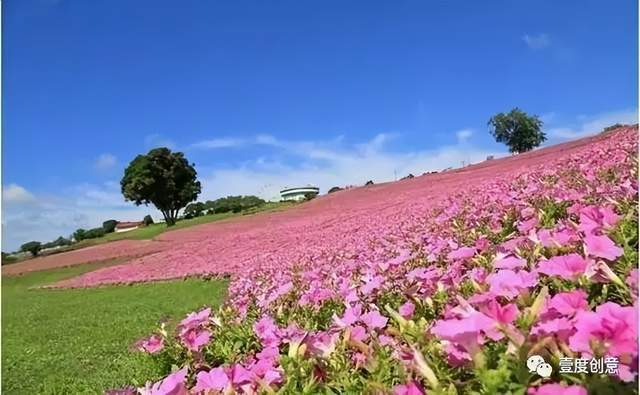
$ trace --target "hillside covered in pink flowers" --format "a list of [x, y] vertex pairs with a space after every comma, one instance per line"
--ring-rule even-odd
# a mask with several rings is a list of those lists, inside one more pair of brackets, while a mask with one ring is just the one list
[[[227, 303], [218, 311], [206, 308], [189, 315], [174, 328], [170, 323], [139, 342], [139, 348], [167, 365], [166, 378], [152, 377], [145, 388], [122, 390], [147, 394], [250, 393], [538, 394], [637, 393], [638, 177], [637, 172], [638, 126], [571, 143], [453, 171], [335, 193], [288, 211], [167, 233], [165, 241], [173, 247], [124, 264], [99, 270], [57, 284], [72, 287], [159, 280], [198, 275], [229, 275], [231, 279]], [[559, 366], [568, 357], [609, 366], [599, 372], [560, 372]], [[541, 355], [554, 369], [548, 379], [528, 370], [526, 362], [530, 355]]]

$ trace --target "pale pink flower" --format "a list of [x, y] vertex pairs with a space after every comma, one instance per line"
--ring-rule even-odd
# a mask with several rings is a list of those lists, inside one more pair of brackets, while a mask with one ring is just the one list
[[521, 292], [536, 285], [537, 283], [537, 274], [534, 272], [529, 272], [522, 270], [517, 273], [511, 270], [500, 270], [496, 273], [490, 274], [486, 280], [490, 285], [490, 292], [495, 295], [510, 298], [516, 297]]
[[538, 263], [538, 272], [551, 276], [555, 276], [570, 280], [574, 280], [585, 274], [588, 263], [583, 257], [578, 254], [572, 253], [573, 254], [565, 255], [555, 256], [547, 260], [543, 260]]
[[219, 367], [216, 367], [207, 372], [203, 371], [199, 372], [196, 376], [196, 384], [192, 391], [196, 392], [200, 392], [210, 390], [223, 391], [227, 386], [230, 382], [228, 377], [223, 368]]
[[607, 235], [597, 236], [590, 234], [584, 238], [586, 253], [590, 256], [598, 257], [610, 260], [614, 260], [623, 254], [623, 249], [615, 245], [615, 244]]
[[189, 395], [185, 384], [185, 380], [187, 373], [187, 369], [186, 367], [169, 375], [160, 381], [153, 384], [149, 383], [144, 387], [139, 389], [140, 395]]
[[569, 340], [571, 350], [593, 356], [595, 351], [592, 346], [600, 347], [607, 356], [620, 356], [626, 353], [635, 357], [638, 353], [638, 342], [637, 311], [635, 307], [624, 307], [612, 302], [607, 302], [597, 307], [595, 312], [585, 311], [578, 313], [575, 324], [576, 332]]
[[526, 267], [527, 262], [526, 260], [513, 255], [509, 255], [505, 256], [504, 254], [498, 254], [495, 259], [493, 264], [494, 268], [499, 269], [518, 269]]
[[393, 388], [393, 395], [426, 395], [420, 384], [414, 381], [411, 381], [406, 384], [398, 385]]
[[205, 329], [192, 328], [181, 334], [180, 338], [182, 342], [189, 350], [194, 351], [199, 351], [202, 346], [206, 345], [210, 341], [211, 333], [209, 330]]
[[153, 334], [149, 338], [143, 339], [138, 343], [138, 349], [141, 351], [153, 354], [161, 351], [164, 347], [164, 339], [161, 335]]
[[373, 310], [361, 316], [362, 322], [370, 329], [382, 328], [386, 326], [388, 319], [380, 314], [377, 310]]
[[588, 395], [587, 391], [584, 387], [576, 385], [566, 386], [559, 384], [554, 383], [552, 384], [545, 384], [541, 386], [537, 387], [532, 387], [528, 389], [527, 394], [530, 395]]
[[410, 319], [413, 315], [415, 310], [415, 306], [412, 302], [408, 301], [399, 307], [399, 311], [400, 315], [406, 319]]
[[470, 258], [474, 256], [476, 252], [476, 249], [472, 247], [462, 247], [450, 252], [447, 257], [450, 260], [462, 259], [462, 260]]

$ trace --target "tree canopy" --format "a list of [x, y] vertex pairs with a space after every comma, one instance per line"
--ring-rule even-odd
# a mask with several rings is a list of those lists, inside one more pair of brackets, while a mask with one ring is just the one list
[[180, 209], [184, 208], [187, 204], [195, 200], [201, 191], [201, 185], [197, 178], [197, 174], [193, 164], [190, 164], [181, 152], [172, 152], [167, 148], [156, 148], [151, 150], [145, 155], [138, 155], [128, 166], [121, 181], [121, 190], [126, 200], [131, 201], [138, 205], [152, 203], [163, 215], [168, 226], [174, 225]]
[[42, 247], [41, 243], [37, 241], [31, 241], [21, 245], [20, 250], [23, 252], [30, 252], [33, 256], [37, 256], [40, 251]]
[[514, 108], [508, 113], [500, 113], [495, 115], [489, 120], [490, 132], [495, 138], [497, 142], [504, 143], [507, 145], [512, 153], [520, 153], [528, 151], [539, 146], [542, 142], [546, 141], [546, 135], [541, 129], [543, 122], [536, 116], [530, 116], [526, 113], [518, 108]]

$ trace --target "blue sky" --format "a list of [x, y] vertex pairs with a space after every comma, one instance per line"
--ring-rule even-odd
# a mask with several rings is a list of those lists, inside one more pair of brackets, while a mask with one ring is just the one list
[[269, 198], [288, 185], [315, 183], [325, 190], [331, 186], [391, 180], [394, 176], [445, 168], [506, 151], [487, 134], [488, 117], [516, 106], [543, 118], [551, 143], [579, 137], [616, 121], [635, 122], [638, 105], [637, 1], [429, 1], [186, 1], [182, 2], [140, 1], [23, 0], [3, 2], [3, 131], [2, 136], [3, 250], [12, 250], [24, 241], [52, 239], [80, 227], [97, 226], [107, 219], [137, 219], [153, 209], [136, 207], [122, 200], [118, 184], [125, 166], [135, 155], [161, 144], [183, 151], [195, 164], [204, 187], [202, 200], [237, 193], [254, 193]]

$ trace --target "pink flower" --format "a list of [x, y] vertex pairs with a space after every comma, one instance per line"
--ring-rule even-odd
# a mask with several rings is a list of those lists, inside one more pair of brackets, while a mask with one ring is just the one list
[[179, 326], [183, 331], [200, 326], [208, 322], [211, 311], [211, 308], [205, 308], [200, 311], [191, 313], [184, 319], [180, 322]]
[[[585, 311], [578, 313], [575, 324], [576, 332], [569, 340], [569, 346], [574, 351], [593, 356], [598, 350], [609, 356], [620, 356], [624, 354], [629, 354], [635, 357], [638, 353], [638, 341], [637, 312], [635, 307], [624, 307], [612, 302], [607, 302], [597, 307], [595, 312]], [[596, 349], [592, 349], [595, 345]]]
[[406, 384], [402, 385], [398, 385], [393, 388], [393, 395], [426, 395], [421, 385], [414, 381], [411, 381]]
[[577, 313], [588, 309], [587, 294], [581, 290], [575, 290], [575, 291], [560, 293], [553, 296], [547, 305], [547, 310], [553, 310], [564, 316], [571, 317]]
[[354, 324], [359, 321], [362, 313], [361, 312], [362, 309], [360, 304], [356, 304], [356, 305], [352, 307], [350, 306], [346, 308], [344, 315], [340, 318], [334, 315], [333, 318], [334, 322], [340, 327], [345, 327], [350, 326]]
[[150, 338], [143, 339], [139, 342], [138, 347], [139, 350], [145, 352], [153, 354], [161, 351], [164, 347], [164, 339], [162, 336], [154, 334], [149, 337]]
[[578, 229], [586, 234], [593, 233], [603, 227], [606, 228], [611, 228], [618, 222], [621, 217], [614, 212], [611, 208], [607, 207], [600, 208], [592, 206], [580, 209], [580, 221]]
[[388, 319], [380, 314], [377, 310], [373, 310], [361, 316], [362, 322], [370, 329], [382, 328], [386, 326]]
[[559, 339], [563, 341], [567, 341], [572, 332], [574, 328], [573, 322], [566, 318], [562, 317], [562, 318], [553, 319], [537, 324], [532, 328], [531, 333], [537, 336], [551, 336], [555, 335]]
[[537, 285], [537, 274], [534, 272], [529, 272], [522, 270], [517, 273], [511, 270], [500, 270], [496, 273], [492, 274], [487, 277], [487, 281], [490, 285], [490, 292], [495, 295], [510, 298], [516, 297], [522, 291]]
[[586, 272], [587, 266], [587, 261], [580, 255], [574, 253], [566, 255], [555, 256], [547, 260], [540, 261], [538, 264], [538, 272], [551, 276], [557, 276], [569, 280], [575, 280]]
[[216, 367], [207, 372], [201, 371], [196, 376], [196, 384], [192, 391], [196, 392], [200, 392], [210, 390], [222, 391], [226, 388], [229, 383], [229, 379], [226, 374], [224, 370], [220, 367]]
[[589, 233], [584, 239], [586, 249], [586, 253], [590, 256], [598, 257], [610, 260], [614, 260], [623, 254], [623, 249], [616, 246], [614, 242], [606, 235], [598, 236], [593, 235]]
[[277, 346], [280, 342], [279, 331], [272, 318], [265, 314], [261, 319], [254, 324], [253, 327], [254, 332], [260, 340], [263, 346], [268, 347]]
[[512, 303], [504, 306], [500, 305], [495, 299], [491, 301], [481, 309], [481, 312], [492, 318], [498, 322], [502, 324], [510, 324], [518, 317], [519, 311], [516, 305]]
[[444, 340], [447, 340], [458, 344], [471, 354], [475, 354], [479, 349], [479, 345], [484, 343], [483, 333], [495, 333], [495, 325], [494, 321], [483, 313], [473, 312], [467, 317], [460, 319], [438, 320], [431, 329], [431, 333]]
[[474, 256], [476, 252], [476, 249], [472, 247], [462, 247], [450, 252], [447, 257], [450, 260], [462, 259], [466, 259], [470, 258]]
[[517, 269], [524, 268], [527, 262], [526, 260], [513, 255], [504, 256], [504, 254], [499, 254], [493, 262], [494, 268], [499, 269]]
[[189, 395], [185, 384], [185, 380], [187, 373], [187, 368], [184, 368], [169, 375], [160, 381], [153, 384], [149, 383], [143, 388], [138, 389], [142, 395]]
[[552, 384], [547, 384], [537, 387], [532, 387], [527, 390], [528, 395], [588, 395], [587, 391], [584, 387], [575, 385], [566, 386], [559, 384], [554, 383]]
[[192, 328], [181, 334], [180, 338], [182, 342], [189, 350], [194, 351], [199, 351], [201, 347], [210, 342], [211, 332], [206, 329], [202, 329]]
[[241, 386], [252, 382], [252, 373], [245, 368], [240, 364], [236, 362], [227, 373], [229, 378], [231, 382], [234, 386]]
[[399, 307], [399, 311], [400, 315], [406, 319], [410, 319], [414, 313], [415, 309], [415, 305], [412, 302], [408, 301]]

